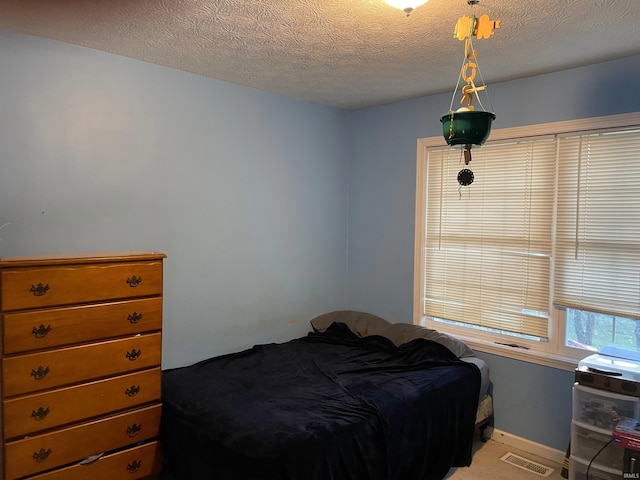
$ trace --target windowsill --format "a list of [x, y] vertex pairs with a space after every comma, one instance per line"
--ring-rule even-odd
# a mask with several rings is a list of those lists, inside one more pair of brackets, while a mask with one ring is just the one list
[[578, 360], [572, 358], [546, 352], [497, 344], [486, 340], [458, 336], [458, 338], [464, 342], [472, 349], [476, 351], [500, 356], [563, 370], [570, 371], [574, 371], [578, 364]]

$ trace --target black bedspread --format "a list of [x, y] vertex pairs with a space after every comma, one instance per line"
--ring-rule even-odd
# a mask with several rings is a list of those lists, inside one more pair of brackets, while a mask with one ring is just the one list
[[162, 441], [167, 465], [177, 480], [437, 480], [443, 478], [451, 466], [470, 465], [472, 440], [480, 385], [480, 373], [475, 365], [460, 361], [446, 348], [433, 341], [418, 339], [397, 348], [384, 337], [357, 337], [342, 324], [333, 324], [324, 334], [315, 333], [281, 344], [260, 345], [239, 353], [217, 357], [186, 367], [164, 371], [162, 383], [163, 398]]

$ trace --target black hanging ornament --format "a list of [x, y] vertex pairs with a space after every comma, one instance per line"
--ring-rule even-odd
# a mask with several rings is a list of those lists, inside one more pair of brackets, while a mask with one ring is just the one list
[[461, 186], [468, 186], [472, 184], [474, 180], [474, 176], [473, 172], [469, 169], [466, 168], [461, 170], [458, 174], [457, 178], [458, 182]]

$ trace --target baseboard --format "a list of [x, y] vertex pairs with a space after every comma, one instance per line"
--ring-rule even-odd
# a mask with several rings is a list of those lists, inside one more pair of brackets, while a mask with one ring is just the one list
[[561, 451], [550, 447], [515, 435], [498, 429], [493, 429], [491, 437], [492, 440], [532, 454], [542, 458], [548, 459], [561, 465], [563, 464], [566, 453], [566, 451]]

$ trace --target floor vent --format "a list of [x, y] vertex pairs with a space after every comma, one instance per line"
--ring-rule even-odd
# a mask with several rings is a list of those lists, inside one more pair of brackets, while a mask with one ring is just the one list
[[544, 477], [548, 477], [554, 470], [554, 469], [532, 461], [520, 456], [514, 454], [509, 452], [503, 456], [501, 460], [523, 469]]

